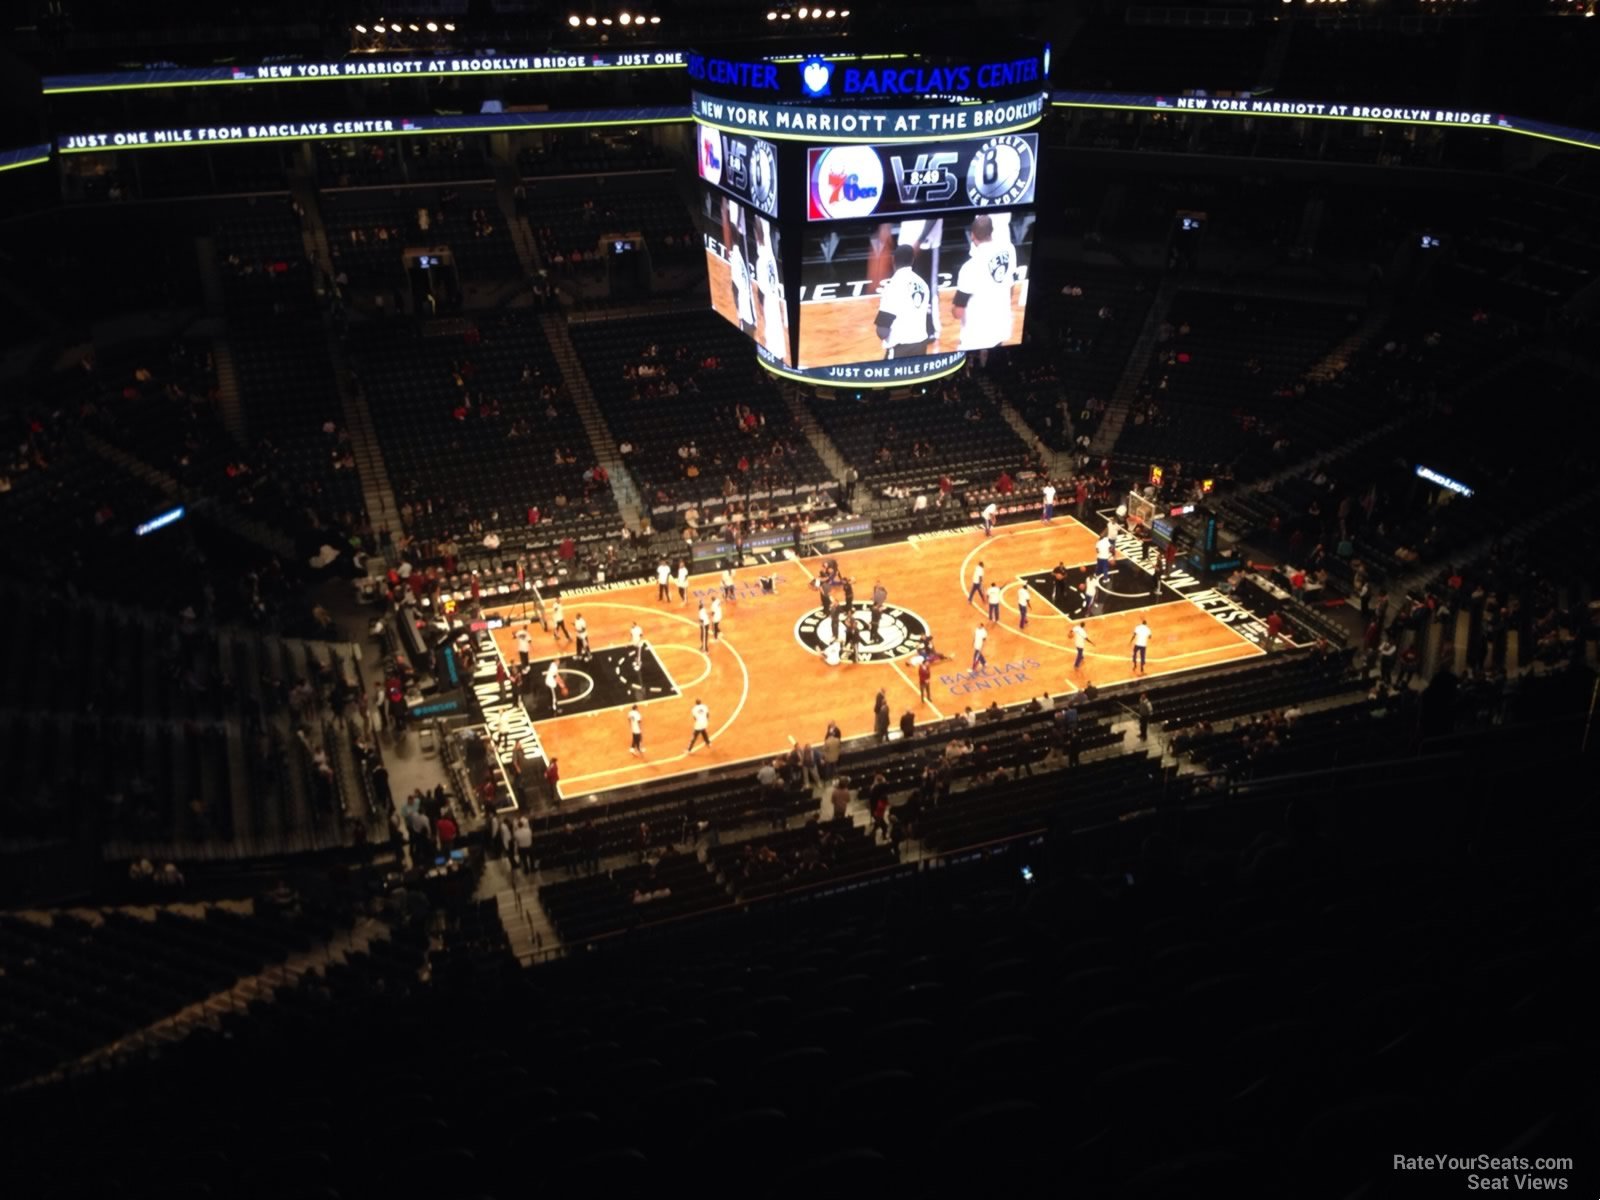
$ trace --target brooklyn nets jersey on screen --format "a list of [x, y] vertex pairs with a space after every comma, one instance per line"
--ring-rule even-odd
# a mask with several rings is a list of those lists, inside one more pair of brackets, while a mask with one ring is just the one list
[[1009, 241], [992, 240], [972, 245], [969, 257], [961, 268], [956, 281], [957, 292], [968, 296], [959, 347], [964, 350], [986, 349], [1005, 343], [1011, 337], [1013, 318], [1011, 303], [1013, 285], [1018, 277], [1015, 247]]
[[894, 319], [886, 338], [891, 356], [896, 346], [925, 343], [932, 334], [930, 314], [931, 310], [931, 292], [927, 281], [911, 266], [904, 266], [896, 270], [890, 278], [884, 282], [880, 291], [880, 313], [891, 315]]
[[756, 320], [756, 316], [750, 271], [742, 250], [735, 244], [730, 247], [728, 259], [731, 274], [735, 303], [739, 321], [745, 325], [754, 327]]

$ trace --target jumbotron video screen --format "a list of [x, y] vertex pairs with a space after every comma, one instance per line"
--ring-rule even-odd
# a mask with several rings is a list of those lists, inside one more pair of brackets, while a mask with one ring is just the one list
[[887, 221], [846, 222], [808, 228], [801, 269], [799, 368], [811, 368], [910, 358], [956, 351], [979, 351], [1021, 342], [1028, 291], [1028, 270], [1034, 214], [1029, 210], [971, 212]]
[[710, 295], [714, 310], [749, 336], [784, 365], [792, 365], [788, 315], [783, 282], [781, 235], [777, 224], [754, 209], [710, 187], [702, 187], [699, 220], [706, 255]]

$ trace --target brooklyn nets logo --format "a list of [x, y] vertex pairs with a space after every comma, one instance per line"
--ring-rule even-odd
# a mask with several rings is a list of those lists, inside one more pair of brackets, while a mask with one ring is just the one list
[[1012, 258], [1009, 251], [998, 251], [990, 255], [988, 266], [988, 272], [992, 280], [996, 283], [1006, 283], [1012, 281]]
[[[858, 601], [853, 607], [859, 630], [859, 662], [888, 662], [907, 658], [917, 652], [929, 630], [927, 623], [914, 612], [892, 605], [885, 606], [874, 637], [871, 627], [871, 604]], [[843, 606], [836, 606], [826, 619], [818, 608], [808, 612], [796, 622], [795, 635], [802, 646], [814, 653], [822, 653], [829, 644], [843, 637], [843, 625], [839, 618]]]
[[1012, 204], [1021, 201], [1032, 190], [1035, 165], [1034, 145], [1028, 138], [1014, 135], [992, 137], [985, 142], [970, 162], [967, 174], [967, 191], [971, 204], [978, 208]]

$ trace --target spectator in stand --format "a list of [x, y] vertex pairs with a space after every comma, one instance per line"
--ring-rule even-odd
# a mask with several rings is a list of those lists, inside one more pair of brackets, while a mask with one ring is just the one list
[[[419, 866], [431, 858], [433, 852], [432, 839], [432, 826], [426, 813], [418, 806], [408, 807], [406, 819], [410, 838], [412, 867]], [[415, 796], [411, 804], [415, 805]]]
[[842, 737], [837, 725], [830, 723], [823, 742], [821, 754], [821, 779], [825, 783], [835, 779], [842, 750]]
[[1381, 679], [1384, 685], [1389, 685], [1395, 664], [1398, 652], [1396, 645], [1386, 634], [1382, 639], [1377, 652]]
[[1280, 611], [1273, 611], [1268, 617], [1266, 623], [1267, 636], [1265, 648], [1270, 651], [1276, 647], [1277, 642], [1283, 631], [1284, 619]]
[[836, 821], [846, 820], [849, 805], [852, 799], [847, 777], [839, 776], [832, 788], [829, 795], [832, 812], [832, 819]]
[[530, 872], [533, 868], [533, 833], [530, 822], [525, 815], [517, 818], [512, 834], [518, 864], [524, 872]]
[[450, 853], [458, 833], [458, 826], [452, 817], [447, 812], [441, 814], [435, 825], [435, 832], [439, 846], [439, 852], [446, 855]]
[[887, 841], [889, 837], [888, 817], [889, 807], [889, 787], [886, 777], [882, 772], [877, 772], [869, 789], [870, 810], [872, 818], [872, 834], [874, 841], [880, 831]]

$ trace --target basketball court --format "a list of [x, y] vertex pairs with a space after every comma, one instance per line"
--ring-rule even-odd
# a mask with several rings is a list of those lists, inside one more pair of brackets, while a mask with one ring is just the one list
[[[541, 667], [530, 716], [546, 755], [560, 760], [563, 796], [585, 795], [747, 761], [787, 752], [791, 741], [820, 743], [830, 719], [850, 738], [872, 733], [875, 694], [884, 689], [895, 724], [907, 708], [922, 722], [1031, 699], [1211, 666], [1264, 653], [1228, 616], [1155, 582], [1139, 565], [1122, 559], [1086, 624], [1092, 643], [1082, 671], [1074, 673], [1070, 631], [1081, 604], [1075, 586], [1054, 606], [1048, 587], [1035, 587], [1028, 628], [1018, 629], [1018, 579], [1044, 577], [1063, 562], [1077, 581], [1093, 562], [1096, 533], [1067, 516], [1047, 525], [1037, 521], [1001, 528], [987, 539], [980, 530], [959, 530], [831, 555], [853, 583], [856, 609], [865, 614], [875, 583], [888, 589], [888, 603], [877, 637], [863, 644], [863, 661], [829, 667], [820, 653], [820, 600], [811, 583], [823, 560], [811, 557], [738, 571], [736, 600], [726, 604], [721, 640], [700, 651], [696, 600], [721, 594], [716, 571], [692, 576], [687, 603], [658, 601], [655, 583], [563, 597], [570, 624], [580, 612], [589, 624], [593, 661], [561, 660], [570, 698], [553, 714]], [[981, 560], [987, 582], [1003, 585], [1002, 621], [993, 626], [984, 651], [988, 666], [972, 671], [973, 630], [988, 613], [967, 599], [972, 573]], [[944, 657], [933, 665], [931, 703], [918, 699], [916, 655], [924, 630]], [[697, 699], [709, 706], [712, 746], [686, 754]], [[1151, 629], [1147, 671], [1137, 676], [1131, 666], [1131, 632], [1142, 617]], [[513, 608], [496, 610], [508, 623], [492, 634], [507, 663], [517, 662]], [[643, 717], [645, 758], [631, 756], [627, 710], [637, 697]], [[648, 645], [635, 675], [628, 629], [636, 620]], [[555, 641], [534, 624], [534, 662], [547, 663]], [[776, 573], [776, 589], [764, 593], [757, 577]]]
[[[880, 300], [876, 293], [861, 296], [803, 303], [801, 313], [800, 367], [814, 367], [844, 363], [875, 362], [884, 359], [884, 349], [874, 324]], [[939, 292], [940, 319], [939, 336], [930, 343], [928, 354], [952, 352], [960, 347], [961, 325], [953, 310], [956, 289], [950, 285]], [[1019, 345], [1022, 326], [1020, 312], [1013, 320], [1011, 335], [1002, 344]]]

